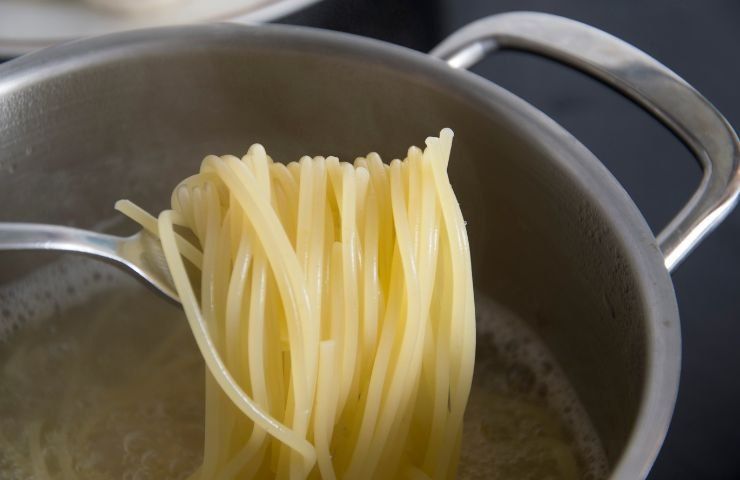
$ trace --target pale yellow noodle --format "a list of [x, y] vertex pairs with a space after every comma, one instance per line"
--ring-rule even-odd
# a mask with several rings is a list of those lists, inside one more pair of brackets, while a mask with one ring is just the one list
[[[243, 157], [209, 155], [203, 160], [199, 173], [183, 180], [172, 192], [172, 210], [162, 212], [157, 219], [125, 200], [116, 207], [159, 237], [188, 321], [207, 366], [205, 444], [203, 463], [190, 478], [197, 480], [250, 478], [323, 479], [454, 479], [462, 432], [462, 417], [470, 390], [475, 344], [472, 277], [465, 225], [446, 173], [452, 137], [451, 131], [443, 130], [438, 138], [428, 138], [426, 149], [410, 148], [405, 159], [384, 164], [375, 152], [346, 164], [333, 157], [305, 157], [287, 165], [273, 162], [261, 145], [253, 145]], [[194, 288], [182, 258], [200, 267], [199, 289]], [[166, 353], [168, 369], [182, 368], [173, 353]], [[561, 455], [556, 459], [562, 471], [570, 471], [569, 459]]]
[[384, 405], [379, 417], [372, 443], [366, 455], [365, 468], [358, 478], [371, 478], [377, 467], [383, 449], [392, 430], [397, 428], [399, 424], [393, 422], [404, 407], [404, 401], [412, 387], [409, 381], [415, 366], [413, 355], [416, 344], [423, 342], [423, 323], [421, 318], [418, 273], [413, 258], [411, 231], [408, 220], [402, 182], [408, 176], [403, 173], [403, 164], [395, 159], [391, 164], [391, 193], [394, 223], [395, 225], [404, 280], [405, 306], [405, 323], [397, 344], [397, 351], [391, 364], [391, 373]]
[[330, 340], [320, 342], [320, 359], [318, 385], [316, 399], [317, 407], [314, 420], [315, 441], [317, 450], [319, 470], [322, 478], [326, 480], [335, 480], [336, 474], [331, 459], [330, 445], [336, 412], [336, 407], [339, 394], [336, 383], [334, 379], [336, 371], [334, 362], [335, 356], [335, 342]]
[[177, 253], [177, 248], [174, 236], [173, 221], [174, 212], [166, 211], [159, 216], [159, 229], [165, 253], [182, 303], [199, 347], [208, 368], [221, 388], [238, 408], [253, 421], [269, 431], [272, 435], [299, 452], [309, 461], [313, 461], [315, 457], [315, 451], [312, 445], [267, 413], [250, 398], [244, 394], [243, 390], [238, 386], [226, 368], [211, 338], [207, 327], [200, 311], [200, 307], [190, 284], [182, 261]]
[[[114, 208], [141, 225], [145, 230], [159, 238], [157, 223], [157, 219], [133, 203], [127, 200], [118, 200], [115, 205]], [[201, 268], [202, 264], [202, 252], [189, 242], [178, 235], [177, 240], [178, 248], [184, 257], [190, 261], [196, 268]]]
[[346, 163], [341, 166], [341, 202], [340, 211], [341, 233], [342, 285], [344, 310], [342, 315], [343, 335], [342, 373], [340, 387], [340, 394], [337, 408], [340, 417], [346, 405], [351, 409], [355, 402], [350, 396], [356, 376], [356, 367], [359, 327], [358, 288], [358, 271], [359, 267], [358, 248], [358, 238], [356, 224], [356, 181], [354, 168]]

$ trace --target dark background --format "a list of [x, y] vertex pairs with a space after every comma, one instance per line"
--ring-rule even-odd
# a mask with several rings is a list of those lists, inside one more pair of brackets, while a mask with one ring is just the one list
[[[740, 128], [740, 0], [685, 1], [663, 0], [327, 0], [280, 22], [322, 27], [373, 37], [427, 52], [447, 35], [471, 21], [487, 15], [514, 10], [534, 10], [558, 14], [596, 26], [646, 51], [683, 77], [714, 103], [733, 125]], [[683, 361], [680, 390], [675, 414], [665, 443], [649, 478], [653, 480], [682, 479], [740, 479], [740, 278], [740, 211], [735, 212], [672, 274], [681, 315], [683, 342]], [[476, 72], [518, 94], [555, 119], [593, 151], [623, 184], [656, 232], [663, 227], [697, 187], [701, 172], [687, 149], [656, 121], [609, 89], [580, 74], [545, 60], [519, 53], [502, 52], [476, 66]]]

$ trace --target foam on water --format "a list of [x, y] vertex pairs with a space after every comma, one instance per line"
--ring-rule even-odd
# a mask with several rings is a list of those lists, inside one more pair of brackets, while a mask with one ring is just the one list
[[67, 309], [83, 304], [95, 296], [112, 289], [130, 286], [136, 282], [130, 275], [97, 260], [75, 256], [68, 256], [40, 268], [10, 284], [0, 285], [0, 342], [4, 342], [15, 332], [21, 329], [25, 324], [30, 323], [34, 325], [58, 316]]
[[77, 478], [83, 479], [173, 480], [186, 478], [199, 465], [202, 452], [204, 394], [202, 361], [182, 312], [143, 287], [128, 275], [102, 263], [75, 257], [48, 266], [0, 290], [0, 305], [3, 310], [3, 334], [7, 340], [0, 350], [0, 478], [11, 480], [40, 478]]
[[[42, 420], [41, 436], [51, 459], [59, 444], [75, 436], [60, 426], [58, 399], [66, 395], [70, 376], [87, 386], [76, 391], [68, 412], [82, 428], [90, 428], [87, 454], [74, 458], [74, 469], [80, 479], [99, 478], [151, 479], [183, 478], [197, 466], [201, 455], [203, 414], [202, 363], [182, 314], [126, 274], [102, 262], [69, 256], [9, 285], [0, 285], [0, 433], [12, 444], [27, 445], [25, 423]], [[477, 292], [476, 299], [478, 338], [474, 384], [466, 416], [459, 478], [466, 479], [506, 479], [575, 478], [561, 472], [576, 472], [576, 477], [591, 479], [606, 478], [607, 464], [603, 450], [585, 411], [551, 353], [525, 323], [509, 311]], [[31, 452], [24, 446], [0, 453], [0, 477], [15, 480], [35, 478], [28, 461]], [[86, 417], [99, 403], [123, 395], [119, 383], [123, 378], [138, 392], [131, 400], [105, 413], [95, 410], [96, 423], [92, 426]], [[102, 335], [83, 349], [78, 338], [92, 335], [89, 324], [102, 315]], [[153, 361], [142, 362], [177, 332], [181, 332], [170, 352]], [[157, 389], [141, 385], [169, 364], [172, 370], [156, 377]], [[179, 368], [176, 354], [189, 356], [194, 363]], [[111, 313], [109, 305], [113, 300], [124, 306]]]
[[[577, 471], [576, 477], [592, 480], [606, 478], [608, 470], [606, 456], [593, 426], [575, 391], [550, 351], [525, 322], [506, 308], [477, 292], [476, 296], [477, 346], [474, 381], [466, 416], [460, 471], [460, 477], [465, 479], [504, 478], [508, 479], [573, 478], [569, 472]], [[572, 456], [576, 465], [569, 465]]]

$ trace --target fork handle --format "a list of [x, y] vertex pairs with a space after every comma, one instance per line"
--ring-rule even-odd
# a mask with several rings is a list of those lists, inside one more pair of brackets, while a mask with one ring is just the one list
[[25, 223], [0, 223], [0, 251], [11, 250], [45, 250], [75, 252], [103, 257], [112, 260], [121, 261], [116, 249], [122, 238], [114, 236], [71, 227], [45, 224]]

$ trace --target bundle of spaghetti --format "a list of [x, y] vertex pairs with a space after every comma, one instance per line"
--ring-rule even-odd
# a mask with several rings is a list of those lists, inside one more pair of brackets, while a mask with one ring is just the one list
[[159, 237], [183, 307], [207, 367], [204, 458], [193, 479], [270, 478], [305, 479], [454, 478], [461, 443], [463, 415], [472, 379], [475, 344], [475, 326], [471, 264], [465, 225], [447, 174], [453, 132], [445, 128], [438, 137], [427, 138], [425, 150], [411, 146], [405, 159], [384, 164], [375, 152], [347, 164], [334, 157], [306, 157], [287, 165], [272, 160], [261, 145], [253, 145], [244, 157], [207, 156], [198, 173], [179, 183], [171, 197], [172, 208], [153, 217], [129, 201], [118, 201], [116, 208]]

